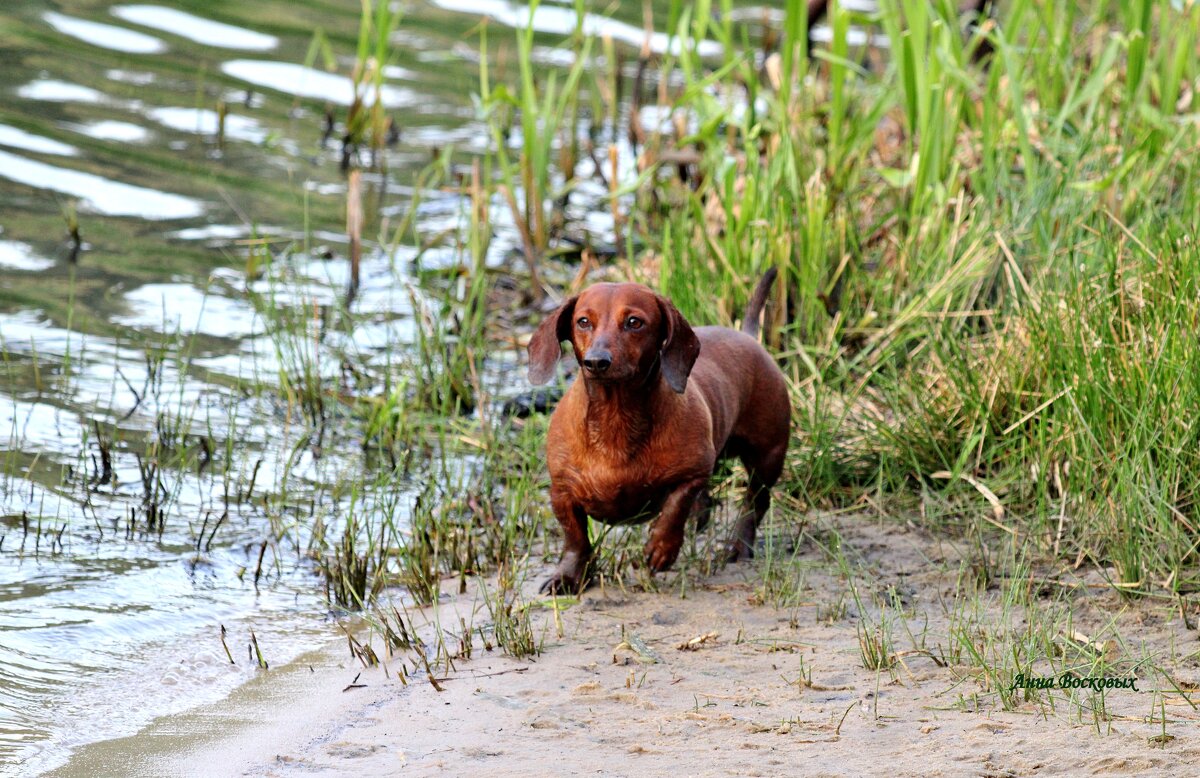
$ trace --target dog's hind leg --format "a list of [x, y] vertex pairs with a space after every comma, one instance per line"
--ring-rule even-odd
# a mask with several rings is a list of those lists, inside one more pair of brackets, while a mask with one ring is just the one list
[[764, 451], [747, 450], [741, 458], [749, 476], [748, 488], [741, 513], [726, 547], [726, 562], [733, 562], [753, 557], [757, 529], [770, 505], [772, 487], [781, 476], [787, 444]]
[[713, 500], [710, 492], [707, 488], [698, 495], [692, 511], [695, 521], [695, 533], [699, 534], [705, 531], [710, 523], [713, 504]]

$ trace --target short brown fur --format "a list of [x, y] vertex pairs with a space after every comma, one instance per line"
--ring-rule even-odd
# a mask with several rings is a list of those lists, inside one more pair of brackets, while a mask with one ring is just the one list
[[692, 327], [668, 300], [640, 283], [596, 284], [566, 301], [541, 324], [529, 344], [531, 381], [542, 384], [552, 376], [564, 340], [569, 341], [582, 370], [552, 415], [547, 442], [551, 505], [564, 532], [564, 548], [558, 567], [542, 586], [543, 592], [579, 591], [586, 583], [592, 551], [587, 532], [587, 516], [609, 524], [643, 522], [655, 517], [645, 551], [646, 564], [655, 572], [668, 569], [678, 557], [687, 517], [695, 511], [699, 525], [707, 524], [710, 501], [706, 487], [719, 458], [739, 457], [750, 476], [746, 505], [726, 550], [730, 561], [752, 556], [756, 529], [770, 503], [770, 490], [781, 474], [790, 433], [790, 404], [781, 371], [756, 338], [757, 321], [776, 273], [772, 268], [755, 289], [742, 332], [720, 327]]

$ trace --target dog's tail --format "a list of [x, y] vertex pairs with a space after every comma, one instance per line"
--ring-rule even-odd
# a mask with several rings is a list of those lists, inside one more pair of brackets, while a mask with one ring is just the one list
[[747, 306], [745, 317], [742, 324], [742, 331], [757, 338], [760, 326], [759, 320], [772, 286], [777, 276], [778, 272], [776, 267], [771, 267], [764, 274], [758, 283]]

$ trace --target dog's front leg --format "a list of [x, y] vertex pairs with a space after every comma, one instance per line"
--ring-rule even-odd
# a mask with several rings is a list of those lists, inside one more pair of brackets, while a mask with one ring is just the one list
[[540, 587], [540, 592], [554, 594], [575, 594], [581, 591], [586, 583], [592, 551], [587, 530], [587, 516], [584, 508], [574, 501], [568, 492], [551, 488], [552, 508], [564, 534], [564, 543], [561, 558], [553, 573]]
[[650, 530], [650, 538], [645, 549], [646, 564], [652, 572], [661, 572], [670, 568], [678, 556], [683, 542], [685, 523], [692, 510], [697, 498], [707, 486], [708, 478], [699, 478], [685, 482], [670, 493], [664, 502], [660, 515], [655, 521]]

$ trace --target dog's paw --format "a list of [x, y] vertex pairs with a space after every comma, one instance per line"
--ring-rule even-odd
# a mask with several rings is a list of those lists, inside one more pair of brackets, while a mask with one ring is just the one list
[[539, 593], [552, 596], [569, 595], [574, 595], [579, 593], [582, 587], [582, 583], [579, 579], [566, 576], [555, 573], [545, 580], [539, 587]]
[[676, 560], [680, 552], [683, 538], [676, 539], [670, 538], [652, 538], [645, 548], [645, 559], [648, 569], [655, 573], [667, 571]]
[[564, 559], [559, 564], [549, 578], [544, 581], [539, 588], [540, 593], [554, 596], [579, 594], [587, 586], [586, 563], [580, 563], [573, 559], [569, 560]]
[[752, 559], [754, 556], [753, 544], [746, 544], [742, 539], [732, 539], [726, 545], [725, 550], [724, 561], [728, 564], [736, 563], [740, 561]]

